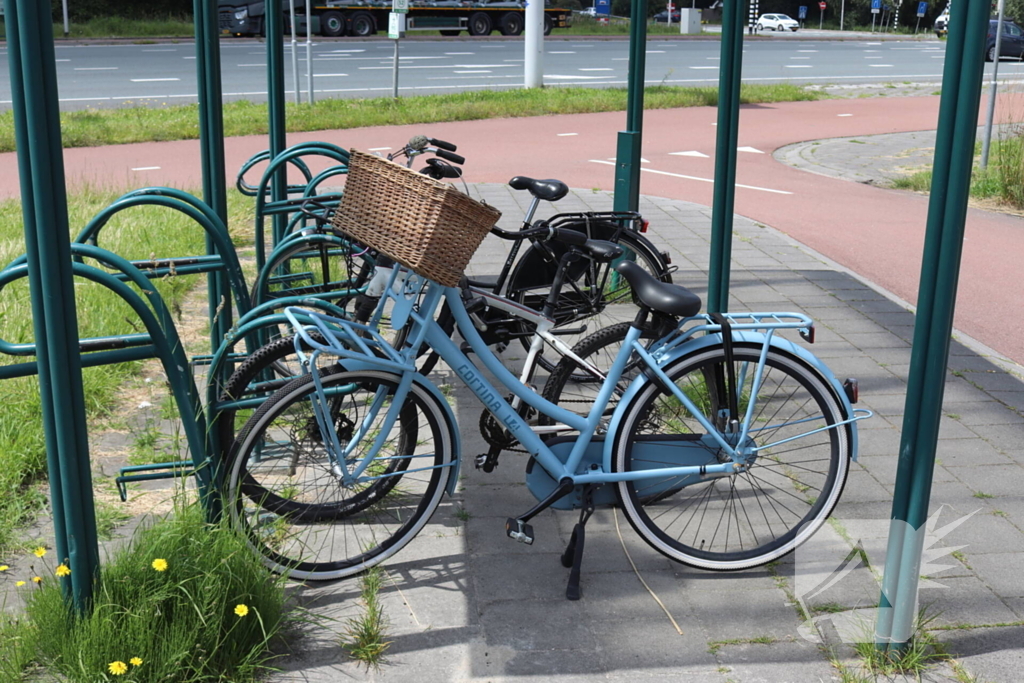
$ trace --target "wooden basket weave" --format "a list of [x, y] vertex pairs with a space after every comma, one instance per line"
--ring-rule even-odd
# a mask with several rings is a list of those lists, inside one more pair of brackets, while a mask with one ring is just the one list
[[451, 186], [374, 155], [352, 150], [341, 204], [334, 216], [333, 225], [356, 240], [385, 254], [419, 274], [446, 286], [456, 286], [472, 256], [490, 229], [500, 217], [500, 212], [467, 196]]

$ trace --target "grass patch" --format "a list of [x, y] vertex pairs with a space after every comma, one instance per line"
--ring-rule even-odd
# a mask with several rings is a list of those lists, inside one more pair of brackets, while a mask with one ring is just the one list
[[[36, 376], [0, 381], [0, 456], [0, 552], [17, 544], [17, 528], [32, 518], [45, 504], [45, 491], [35, 483], [46, 473], [45, 444], [41, 426], [42, 412]], [[203, 231], [178, 212], [152, 207], [138, 207], [117, 214], [100, 234], [99, 245], [132, 260], [156, 256], [179, 256], [205, 253]], [[142, 332], [137, 316], [121, 300], [100, 285], [77, 280], [75, 290], [81, 336], [91, 337]], [[138, 362], [84, 369], [83, 378], [89, 424], [108, 413], [122, 384], [140, 367]], [[0, 338], [15, 343], [32, 342], [34, 335], [27, 281], [22, 279], [7, 286], [0, 295]], [[24, 253], [24, 234], [19, 200], [0, 201], [0, 264], [5, 265]], [[71, 233], [76, 234], [93, 216], [119, 196], [119, 192], [89, 188], [68, 196]], [[165, 279], [153, 283], [173, 312], [189, 291], [198, 281], [198, 276]], [[244, 215], [252, 200], [232, 192], [229, 211], [233, 217]], [[33, 358], [0, 356], [0, 364], [23, 362]]]
[[[101, 579], [96, 586], [92, 613], [81, 617], [69, 610], [56, 579], [47, 578], [28, 595], [27, 613], [34, 635], [34, 655], [48, 671], [61, 674], [73, 683], [107, 680], [126, 680], [141, 683], [172, 680], [181, 683], [221, 680], [251, 682], [264, 671], [271, 656], [269, 646], [286, 624], [283, 581], [269, 577], [259, 558], [248, 547], [245, 540], [226, 524], [206, 524], [200, 506], [177, 504], [174, 514], [140, 530], [132, 540], [104, 564]], [[124, 679], [107, 677], [128, 673]]]
[[348, 620], [342, 639], [342, 645], [350, 657], [366, 665], [367, 669], [379, 670], [380, 666], [385, 660], [385, 654], [391, 643], [387, 639], [388, 620], [379, 601], [379, 594], [385, 574], [380, 566], [373, 566], [361, 578], [361, 600], [363, 613], [358, 617], [354, 617]]
[[[978, 164], [980, 157], [980, 142], [976, 144], [976, 157], [971, 179], [970, 196], [975, 199], [995, 199], [1011, 207], [1024, 209], [1024, 127], [1019, 127], [1006, 137], [1001, 139], [993, 139], [990, 149], [989, 166], [982, 170]], [[892, 188], [928, 193], [931, 189], [932, 170], [926, 170], [892, 180]]]
[[927, 615], [926, 610], [922, 609], [919, 613], [915, 630], [905, 647], [900, 650], [890, 650], [883, 652], [877, 649], [873, 636], [867, 634], [861, 641], [853, 644], [853, 648], [863, 661], [865, 669], [876, 675], [891, 676], [906, 674], [918, 676], [932, 664], [950, 660], [951, 656], [946, 652], [942, 645], [930, 632], [930, 625], [936, 617]]
[[[551, 87], [542, 89], [471, 92], [410, 97], [395, 100], [389, 97], [366, 99], [322, 99], [310, 104], [286, 103], [286, 124], [288, 132], [299, 132], [377, 126], [616, 111], [625, 111], [627, 90]], [[198, 105], [150, 107], [140, 107], [64, 112], [60, 115], [64, 147], [83, 147], [140, 142], [198, 139]], [[652, 86], [645, 89], [645, 109], [658, 109], [718, 105], [718, 87], [698, 87]], [[224, 103], [224, 132], [226, 136], [265, 135], [269, 132], [266, 104], [240, 101]], [[741, 102], [747, 104], [821, 99], [824, 95], [789, 84], [744, 84], [741, 88]], [[9, 111], [0, 113], [0, 152], [14, 151], [13, 114]]]

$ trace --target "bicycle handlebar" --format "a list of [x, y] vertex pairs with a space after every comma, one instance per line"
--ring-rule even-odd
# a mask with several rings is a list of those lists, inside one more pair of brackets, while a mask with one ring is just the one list
[[456, 164], [462, 165], [466, 161], [464, 157], [441, 148], [437, 149], [433, 150], [436, 156]]
[[[456, 152], [458, 147], [454, 144], [441, 140], [433, 138], [427, 138], [427, 142], [431, 145], [449, 152]], [[462, 163], [461, 161], [456, 163]]]

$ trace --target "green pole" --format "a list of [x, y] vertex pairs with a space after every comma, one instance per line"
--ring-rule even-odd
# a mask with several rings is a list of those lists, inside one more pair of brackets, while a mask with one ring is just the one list
[[938, 435], [968, 201], [984, 63], [983, 57], [989, 12], [988, 0], [967, 0], [962, 8], [963, 21], [951, 26], [947, 44], [933, 174], [920, 283], [913, 346], [879, 614], [875, 634], [877, 647], [883, 650], [902, 650], [913, 635], [918, 583]]
[[627, 82], [627, 115], [626, 130], [618, 133], [613, 206], [616, 211], [637, 211], [639, 206], [645, 71], [647, 34], [646, 29], [648, 0], [633, 0], [631, 7], [629, 62]]
[[89, 461], [88, 439], [71, 256], [50, 5], [26, 0], [6, 0], [6, 15], [15, 120], [30, 289], [48, 459], [58, 561], [67, 563], [72, 575], [61, 581], [76, 610], [86, 610], [100, 568]]
[[[203, 180], [203, 197], [206, 204], [227, 224], [227, 199], [225, 179], [224, 140], [220, 52], [217, 3], [212, 0], [193, 0], [196, 45], [199, 109], [201, 164]], [[208, 292], [210, 323], [211, 349], [214, 353], [231, 327], [232, 318], [230, 290], [224, 273], [215, 273], [208, 278]], [[207, 254], [216, 253], [213, 239], [207, 234]]]
[[742, 49], [745, 7], [745, 0], [725, 0], [723, 9], [717, 130], [708, 293], [707, 312], [726, 312], [728, 308], [731, 251], [736, 173], [742, 57]]
[[[267, 52], [268, 80], [269, 152], [271, 161], [286, 149], [284, 64], [283, 49], [283, 20], [281, 0], [267, 0], [265, 7], [265, 19]], [[287, 196], [287, 170], [282, 166], [273, 176], [271, 184], [271, 199], [276, 202], [285, 200]], [[276, 246], [282, 238], [286, 224], [284, 215], [275, 214], [272, 218], [272, 247]], [[257, 265], [262, 268], [263, 263]]]

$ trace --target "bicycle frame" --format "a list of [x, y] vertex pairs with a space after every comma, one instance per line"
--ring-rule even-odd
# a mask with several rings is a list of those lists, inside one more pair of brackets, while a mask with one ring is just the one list
[[[445, 288], [396, 267], [388, 292], [395, 302], [391, 321], [396, 330], [408, 323], [412, 324], [408, 345], [401, 353], [393, 348], [371, 327], [306, 312], [329, 345], [318, 343], [296, 319], [294, 310], [288, 313], [299, 335], [316, 350], [312, 355], [312, 368], [320, 350], [355, 361], [358, 367], [373, 367], [402, 374], [381, 432], [391, 429], [413, 380], [415, 352], [424, 341], [439, 354], [467, 386], [556, 482], [570, 480], [574, 485], [603, 484], [655, 478], [695, 476], [699, 479], [743, 472], [746, 458], [782, 443], [734, 446], [748, 443], [754, 401], [750, 401], [738, 432], [726, 438], [681, 390], [671, 382], [658, 363], [665, 348], [677, 350], [681, 342], [676, 331], [654, 344], [649, 352], [640, 342], [641, 329], [631, 328], [598, 393], [595, 403], [585, 418], [544, 399], [520, 381], [492, 353], [473, 325], [458, 288]], [[609, 398], [633, 353], [695, 418], [725, 456], [724, 462], [612, 473], [610, 439], [605, 440], [602, 464], [579, 471], [586, 451], [598, 431]], [[515, 409], [447, 335], [431, 316], [444, 297], [466, 341], [485, 367], [514, 397], [579, 433], [565, 462], [561, 461]], [[766, 330], [753, 380], [755, 389], [760, 383], [774, 329], [806, 327], [810, 321], [802, 315], [797, 322], [757, 321], [757, 328]], [[784, 441], [826, 430], [839, 428], [870, 416], [870, 411], [860, 411], [848, 413], [843, 420]], [[345, 483], [358, 476], [372, 459], [379, 445], [375, 443], [351, 473], [342, 467]], [[330, 429], [338, 463], [344, 461], [359, 440], [355, 438], [343, 449]], [[378, 398], [367, 412], [366, 421], [374, 420], [384, 401]], [[617, 405], [611, 424], [616, 425], [627, 404], [624, 400]], [[649, 380], [642, 375], [636, 377], [629, 393]], [[324, 412], [324, 397], [318, 384], [318, 413]], [[684, 319], [683, 324], [698, 319], [707, 324], [706, 317]], [[692, 329], [683, 336], [693, 339]], [[331, 423], [327, 420], [322, 421], [322, 429]], [[707, 332], [714, 326], [704, 325]]]

